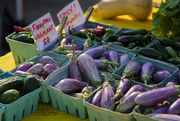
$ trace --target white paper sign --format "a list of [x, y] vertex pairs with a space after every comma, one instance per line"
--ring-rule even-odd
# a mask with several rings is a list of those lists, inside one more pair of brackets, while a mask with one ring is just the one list
[[29, 25], [30, 27], [30, 29], [33, 34], [33, 35], [36, 40], [39, 50], [42, 51], [53, 43], [57, 40], [57, 31], [56, 31], [54, 23], [50, 14], [51, 13], [48, 13], [46, 14]]
[[83, 24], [84, 24], [85, 20], [84, 14], [80, 5], [78, 1], [79, 0], [75, 0], [69, 4], [60, 11], [57, 15], [57, 16], [59, 20], [60, 23], [63, 17], [64, 16], [68, 16], [68, 19], [65, 25], [64, 29], [67, 34], [69, 34], [68, 28], [70, 25], [70, 29], [77, 30], [81, 28], [82, 28]]

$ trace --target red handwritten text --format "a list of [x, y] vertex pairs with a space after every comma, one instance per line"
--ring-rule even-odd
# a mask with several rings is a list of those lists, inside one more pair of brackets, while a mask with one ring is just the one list
[[62, 20], [63, 16], [67, 16], [71, 14], [72, 12], [73, 14], [73, 6], [71, 4], [71, 7], [64, 12], [59, 15], [59, 16]]
[[44, 38], [43, 41], [44, 45], [46, 45], [47, 41], [49, 43], [50, 38], [48, 37]]
[[68, 26], [74, 22], [78, 17], [79, 15], [80, 17], [80, 12], [77, 14], [73, 14], [73, 16], [74, 17], [70, 18], [71, 19], [67, 21], [65, 25], [66, 26]]

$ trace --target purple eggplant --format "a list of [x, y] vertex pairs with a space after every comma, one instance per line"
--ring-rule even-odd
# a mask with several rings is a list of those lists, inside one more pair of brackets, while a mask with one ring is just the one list
[[120, 63], [119, 61], [120, 65], [120, 66], [124, 64], [130, 60], [130, 56], [127, 54], [122, 54], [120, 57]]
[[165, 87], [172, 86], [176, 85], [175, 82], [168, 82], [165, 86]]
[[109, 51], [107, 51], [103, 52], [100, 56], [100, 58], [103, 58], [107, 59], [109, 55]]
[[131, 85], [131, 83], [129, 79], [125, 78], [120, 80], [116, 89], [115, 96], [112, 98], [117, 99], [121, 97], [130, 89]]
[[84, 46], [84, 50], [85, 50], [91, 47], [92, 46], [92, 42], [90, 36], [89, 36], [87, 31], [84, 31], [85, 34], [87, 38], [85, 41]]
[[42, 63], [37, 63], [34, 65], [26, 71], [26, 72], [30, 73], [34, 75], [38, 75], [42, 73], [43, 69], [43, 67]]
[[144, 81], [145, 85], [146, 84], [150, 81], [151, 81], [152, 74], [153, 74], [155, 70], [155, 66], [150, 62], [147, 62], [143, 64], [141, 68], [141, 80]]
[[[83, 46], [79, 44], [74, 44], [74, 50], [83, 50]], [[73, 50], [72, 45], [71, 43], [71, 45], [67, 45], [66, 48], [66, 49], [71, 50]]]
[[76, 79], [70, 78], [67, 78], [60, 80], [54, 87], [58, 89], [59, 90], [60, 90], [66, 94], [75, 93], [75, 92], [79, 92], [85, 87], [89, 84], [85, 83], [87, 82], [83, 82]]
[[143, 92], [138, 91], [134, 91], [136, 92], [133, 92], [129, 95], [117, 106], [116, 111], [123, 113], [128, 113], [132, 112], [132, 111], [137, 104], [136, 104], [134, 100], [136, 96], [140, 94], [141, 93]]
[[46, 71], [45, 73], [43, 69], [42, 73], [39, 74], [39, 77], [44, 80], [49, 76], [49, 73], [48, 75]]
[[52, 64], [46, 64], [43, 68], [44, 73], [46, 73], [48, 75], [52, 73], [53, 72], [58, 69], [57, 67]]
[[96, 64], [91, 56], [87, 54], [84, 53], [82, 54], [78, 57], [78, 62], [79, 66], [82, 70], [88, 77], [91, 81], [95, 87], [97, 87], [101, 84], [101, 80], [100, 75], [98, 71], [98, 69], [96, 65]]
[[180, 121], [180, 116], [179, 115], [169, 114], [151, 114], [151, 118], [156, 119], [162, 120], [165, 121]]
[[118, 52], [114, 50], [112, 50], [109, 52], [108, 59], [110, 61], [114, 61], [114, 60], [118, 63], [119, 63], [119, 59]]
[[75, 40], [72, 40], [73, 54], [70, 58], [69, 60], [70, 62], [70, 77], [76, 79], [80, 81], [84, 81], [83, 80], [80, 70], [77, 58], [74, 51], [74, 46], [73, 41]]
[[144, 90], [142, 86], [137, 84], [131, 87], [130, 88], [121, 99], [122, 100], [123, 100], [127, 97], [133, 92], [138, 91], [143, 92]]
[[164, 87], [160, 88], [147, 91], [140, 94], [135, 98], [135, 102], [139, 105], [144, 106], [152, 106], [167, 100], [168, 99], [178, 94], [178, 89], [179, 91], [178, 87], [172, 86], [168, 86], [170, 87]]
[[152, 78], [154, 82], [159, 83], [163, 81], [165, 79], [171, 75], [171, 72], [167, 70], [160, 70], [158, 71], [153, 74]]
[[83, 88], [81, 92], [81, 93], [89, 95], [97, 88], [92, 86], [91, 86], [87, 86]]
[[60, 43], [60, 47], [61, 46], [65, 45], [63, 44], [67, 45], [71, 43], [71, 39], [68, 37], [66, 37], [62, 39]]
[[58, 68], [61, 67], [59, 65], [52, 57], [48, 56], [43, 56], [40, 61], [42, 64], [44, 66], [49, 63], [50, 64], [52, 64]]
[[117, 42], [122, 42], [120, 43], [124, 44], [132, 42], [137, 41], [137, 38], [134, 37], [130, 35], [124, 35], [119, 37], [118, 36]]
[[[76, 50], [73, 52], [75, 52], [75, 56], [76, 55], [81, 52], [83, 51], [81, 50]], [[66, 55], [66, 56], [70, 56], [70, 58], [73, 54], [73, 53], [69, 53], [67, 54]]]
[[70, 95], [73, 97], [77, 98], [80, 93], [71, 93]]
[[92, 100], [91, 103], [92, 104], [96, 106], [100, 107], [100, 105], [102, 94], [102, 88], [101, 90], [97, 91]]
[[167, 111], [168, 114], [174, 114], [178, 115], [180, 112], [180, 98], [177, 99], [177, 100], [172, 103]]
[[17, 70], [24, 71], [24, 72], [28, 70], [28, 69], [34, 65], [34, 62], [27, 62], [25, 63], [24, 63], [18, 66], [17, 69]]
[[110, 45], [111, 44], [107, 45], [104, 45], [96, 47], [89, 49], [83, 53], [90, 55], [93, 59], [98, 59], [101, 55], [101, 54], [105, 52]]
[[154, 114], [158, 114], [167, 113], [167, 109], [168, 110], [170, 106], [169, 103], [166, 103], [164, 104], [159, 107], [155, 109]]
[[139, 63], [135, 61], [130, 61], [132, 62], [127, 63], [127, 65], [126, 65], [124, 70], [123, 71], [122, 76], [122, 80], [123, 78], [136, 77], [137, 76], [141, 69], [141, 67]]
[[14, 74], [19, 75], [24, 75], [25, 76], [30, 75], [32, 74], [24, 71], [18, 70], [14, 72]]
[[114, 110], [115, 107], [114, 102], [115, 104], [115, 99], [112, 99], [113, 96], [114, 98], [114, 93], [110, 84], [107, 84], [103, 86], [103, 89], [101, 98], [100, 107], [111, 110]]

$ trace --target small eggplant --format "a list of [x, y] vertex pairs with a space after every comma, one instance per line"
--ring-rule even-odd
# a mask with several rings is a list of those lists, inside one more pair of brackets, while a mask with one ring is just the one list
[[130, 35], [125, 35], [118, 37], [117, 42], [122, 42], [120, 43], [125, 44], [137, 41], [137, 38], [134, 37]]
[[168, 114], [174, 114], [178, 115], [180, 112], [180, 98], [179, 98], [174, 102], [172, 103], [167, 111]]
[[168, 82], [165, 86], [165, 87], [172, 86], [176, 85], [175, 82]]
[[[75, 52], [75, 56], [76, 55], [81, 52], [83, 51], [81, 50], [76, 50], [73, 52]], [[67, 54], [66, 55], [66, 56], [70, 56], [70, 58], [73, 54], [73, 53], [69, 53]]]
[[89, 49], [83, 53], [90, 55], [93, 59], [98, 59], [101, 55], [101, 54], [105, 52], [110, 45], [111, 44], [107, 45], [104, 45], [96, 47]]
[[60, 47], [61, 46], [65, 45], [63, 44], [67, 45], [71, 43], [71, 39], [68, 37], [66, 37], [62, 39], [60, 43]]
[[179, 115], [169, 114], [151, 114], [151, 118], [156, 119], [162, 120], [165, 121], [180, 121], [180, 116]]
[[120, 80], [116, 89], [115, 96], [112, 98], [117, 99], [121, 97], [130, 89], [131, 85], [131, 83], [129, 79], [125, 78]]
[[24, 71], [18, 70], [14, 72], [14, 74], [19, 75], [24, 75], [25, 76], [30, 75], [32, 74]]
[[92, 100], [91, 103], [92, 104], [96, 106], [100, 107], [100, 105], [102, 94], [102, 88], [101, 90], [97, 91]]
[[43, 68], [44, 73], [46, 73], [48, 75], [55, 71], [57, 69], [59, 69], [57, 67], [52, 64], [46, 64]]
[[83, 88], [81, 92], [82, 93], [88, 95], [90, 95], [96, 88], [92, 86], [87, 86]]
[[122, 80], [123, 78], [136, 77], [137, 76], [141, 69], [141, 67], [139, 63], [135, 61], [132, 61], [128, 63], [127, 64], [122, 74]]
[[130, 60], [130, 56], [127, 54], [122, 54], [120, 57], [120, 63], [119, 61], [120, 65], [120, 66], [129, 61]]
[[123, 100], [127, 97], [133, 92], [138, 91], [143, 92], [144, 90], [142, 86], [137, 84], [131, 87], [130, 88], [121, 99], [122, 100]]
[[48, 56], [43, 56], [40, 61], [42, 64], [44, 66], [49, 63], [49, 64], [53, 64], [54, 65], [58, 68], [61, 67], [59, 65], [52, 57]]
[[174, 86], [170, 86], [168, 87], [164, 87], [160, 88], [147, 91], [140, 94], [135, 98], [135, 102], [139, 105], [144, 106], [152, 106], [167, 100], [168, 99], [178, 94], [179, 88]]
[[24, 71], [24, 72], [28, 70], [28, 69], [34, 65], [34, 62], [26, 62], [28, 63], [24, 63], [18, 66], [17, 69], [17, 70]]
[[[72, 45], [73, 44], [69, 44], [67, 45], [60, 46], [57, 48], [57, 52], [59, 52], [65, 50], [73, 50]], [[74, 44], [74, 50], [83, 50], [83, 46], [79, 44]]]
[[70, 62], [70, 77], [76, 79], [80, 81], [84, 81], [83, 80], [80, 70], [77, 58], [74, 51], [74, 46], [73, 41], [75, 40], [72, 40], [73, 54], [70, 58], [69, 60]]
[[147, 62], [143, 64], [141, 68], [141, 76], [142, 82], [143, 80], [146, 85], [149, 81], [151, 81], [152, 74], [153, 74], [155, 70], [155, 66], [150, 62]]
[[171, 75], [171, 72], [167, 70], [160, 70], [156, 72], [155, 72], [152, 77], [153, 81], [157, 83], [161, 82], [165, 79]]
[[30, 73], [34, 75], [38, 75], [42, 73], [43, 69], [43, 65], [41, 63], [37, 63], [34, 65], [26, 71], [26, 72]]
[[138, 91], [134, 91], [136, 92], [133, 92], [129, 95], [117, 106], [116, 111], [123, 113], [128, 113], [132, 112], [132, 111], [137, 104], [136, 104], [134, 100], [136, 96], [140, 94], [141, 93], [143, 92]]
[[60, 90], [66, 94], [75, 93], [75, 92], [79, 92], [85, 87], [89, 84], [85, 83], [87, 82], [83, 82], [76, 79], [70, 78], [67, 78], [60, 80], [54, 87], [58, 89], [59, 90]]
[[[120, 62], [119, 58], [120, 59], [118, 55], [118, 52], [114, 50], [112, 50], [109, 52], [108, 59], [108, 60], [112, 62], [113, 61], [119, 64], [119, 60]], [[116, 70], [119, 66], [120, 65], [116, 66], [112, 65]]]
[[71, 93], [70, 95], [73, 97], [77, 98], [80, 93]]
[[164, 104], [159, 107], [155, 109], [154, 114], [160, 114], [167, 113], [167, 109], [168, 110], [170, 106], [169, 103], [166, 103]]
[[96, 64], [91, 56], [87, 54], [84, 53], [82, 54], [78, 57], [78, 62], [79, 66], [82, 70], [88, 77], [91, 81], [95, 87], [97, 87], [101, 84], [101, 80], [99, 72], [97, 67]]
[[103, 52], [100, 56], [100, 58], [106, 58], [104, 59], [108, 58], [109, 54], [109, 51], [107, 51]]

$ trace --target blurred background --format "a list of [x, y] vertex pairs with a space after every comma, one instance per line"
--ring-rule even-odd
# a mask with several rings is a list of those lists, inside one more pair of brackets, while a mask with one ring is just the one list
[[[10, 50], [9, 46], [5, 39], [5, 37], [12, 33], [13, 33], [13, 26], [15, 25], [19, 26], [24, 27], [28, 25], [45, 14], [49, 12], [50, 12], [55, 25], [56, 27], [59, 23], [59, 21], [56, 14], [61, 10], [67, 5], [74, 0], [0, 0], [0, 56], [2, 56], [9, 52]], [[86, 12], [89, 6], [92, 6], [98, 3], [101, 0], [78, 0], [82, 8], [83, 12]], [[19, 13], [18, 15], [17, 11], [21, 11], [20, 15]]]

